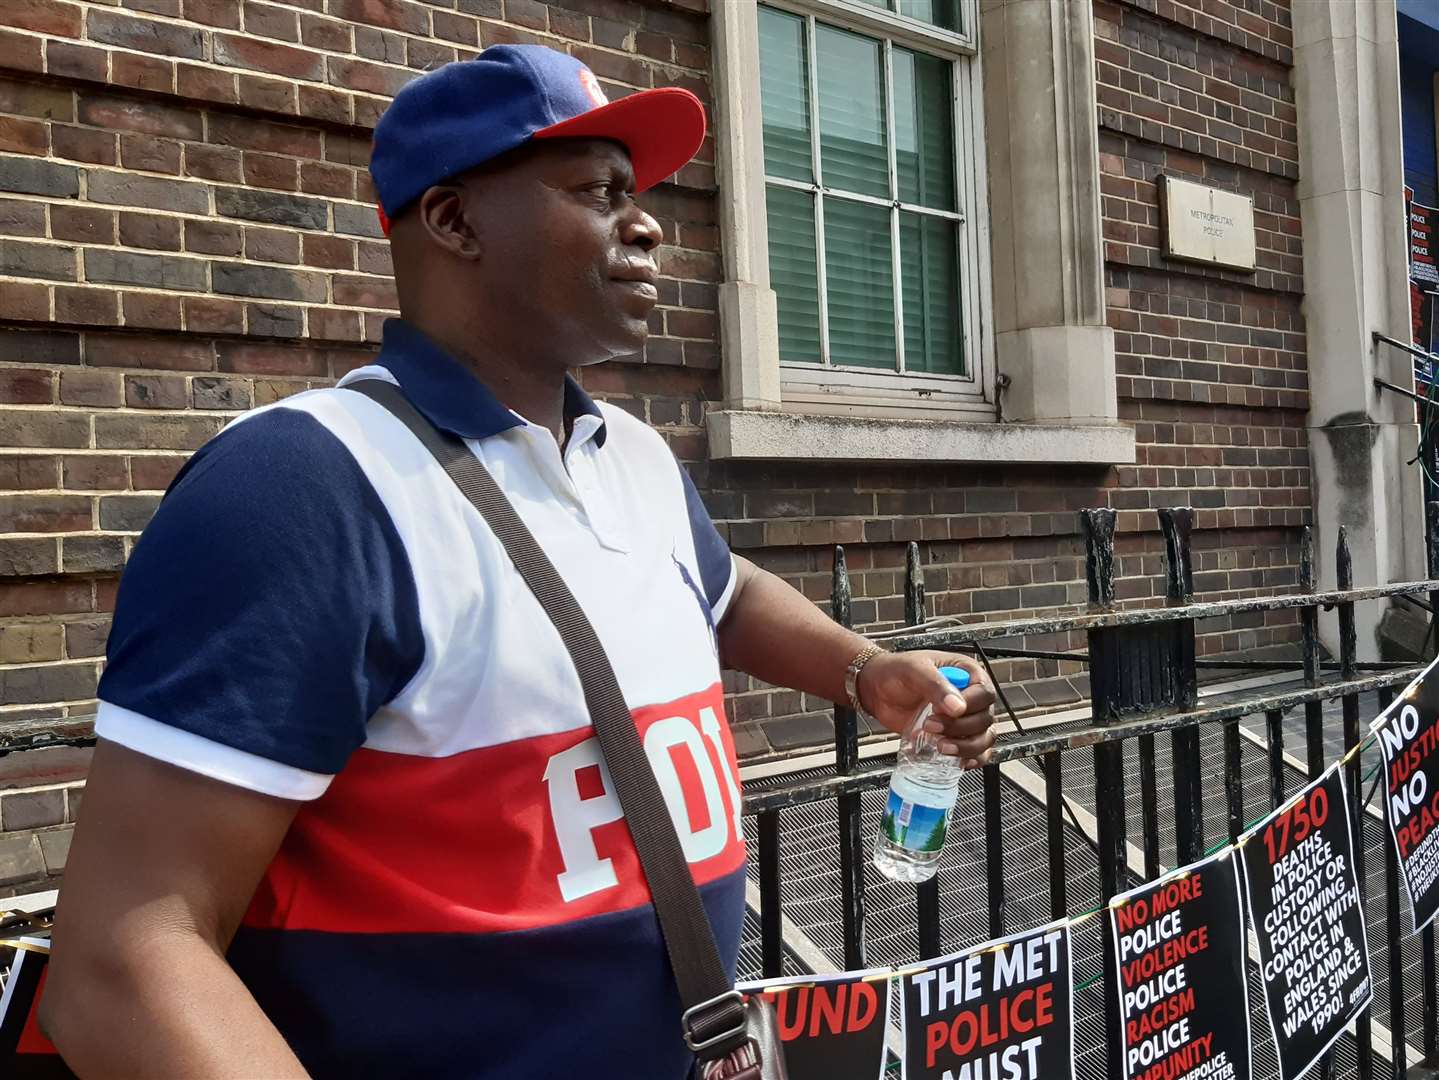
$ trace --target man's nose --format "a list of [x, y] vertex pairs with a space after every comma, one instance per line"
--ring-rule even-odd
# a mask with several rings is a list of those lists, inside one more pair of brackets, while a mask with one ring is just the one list
[[626, 218], [622, 226], [621, 240], [626, 245], [638, 246], [646, 252], [652, 251], [663, 242], [663, 232], [661, 226], [654, 217], [632, 203], [630, 213]]

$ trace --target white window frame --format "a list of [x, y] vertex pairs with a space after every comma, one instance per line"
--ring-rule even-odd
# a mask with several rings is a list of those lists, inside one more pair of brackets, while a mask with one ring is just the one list
[[[988, 312], [990, 293], [988, 216], [983, 133], [982, 82], [976, 35], [978, 16], [974, 0], [959, 0], [961, 32], [952, 31], [884, 9], [845, 0], [759, 0], [765, 5], [804, 18], [813, 176], [821, 178], [816, 22], [859, 33], [881, 44], [890, 189], [896, 191], [897, 150], [893, 98], [893, 47], [897, 45], [943, 59], [950, 67], [956, 211], [950, 212], [763, 174], [756, 202], [763, 224], [769, 184], [815, 195], [816, 262], [818, 279], [821, 364], [780, 361], [781, 394], [786, 408], [815, 412], [861, 412], [865, 414], [984, 421], [994, 417], [993, 340]], [[837, 198], [890, 209], [897, 370], [830, 364], [824, 229], [824, 198]], [[963, 330], [962, 349], [968, 371], [964, 375], [912, 372], [904, 370], [904, 333], [898, 209], [956, 221], [960, 227], [960, 307]], [[768, 261], [767, 227], [762, 255]]]

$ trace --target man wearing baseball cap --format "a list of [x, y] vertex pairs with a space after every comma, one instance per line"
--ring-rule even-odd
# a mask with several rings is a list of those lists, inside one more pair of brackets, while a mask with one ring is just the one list
[[[934, 653], [884, 654], [830, 621], [787, 585], [727, 551], [686, 474], [657, 434], [622, 410], [590, 400], [570, 372], [641, 350], [657, 298], [659, 227], [634, 196], [678, 170], [699, 147], [706, 126], [700, 102], [683, 90], [658, 88], [608, 104], [592, 73], [573, 58], [535, 46], [501, 46], [415, 79], [377, 125], [371, 169], [393, 252], [400, 307], [375, 361], [340, 382], [246, 414], [194, 455], [138, 543], [121, 585], [96, 727], [99, 739], [61, 900], [43, 1022], [79, 1076], [608, 1078], [683, 1080], [693, 1060], [681, 1036], [679, 999], [645, 880], [568, 652], [494, 533], [408, 426], [357, 386], [382, 381], [485, 466], [577, 599], [613, 666], [725, 961], [733, 973], [744, 909], [745, 861], [738, 773], [720, 688], [720, 664], [862, 708], [896, 731], [926, 702], [937, 705], [947, 750], [977, 764], [992, 746], [991, 690], [966, 659]], [[960, 695], [937, 673], [939, 663], [969, 666], [976, 684]]]

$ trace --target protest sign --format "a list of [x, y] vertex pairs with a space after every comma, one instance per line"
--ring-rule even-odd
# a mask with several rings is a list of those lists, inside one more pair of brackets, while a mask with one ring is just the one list
[[988, 943], [935, 961], [903, 978], [904, 1080], [1062, 1080], [1073, 1077], [1073, 992], [1069, 923], [1060, 922]]
[[1398, 858], [1410, 904], [1414, 933], [1428, 925], [1439, 911], [1439, 678], [1433, 664], [1372, 723], [1383, 756], [1385, 816]]
[[1281, 1080], [1296, 1080], [1336, 1041], [1350, 1021], [1370, 1002], [1372, 991], [1367, 941], [1355, 870], [1346, 790], [1340, 765], [1335, 765], [1247, 835], [1241, 848], [1251, 918], [1258, 941], [1267, 1008], [1279, 1058]]
[[888, 975], [863, 972], [824, 977], [812, 977], [740, 984], [738, 989], [747, 994], [757, 994], [774, 1004], [778, 1032], [784, 1051], [788, 1080], [875, 1080], [883, 1072], [890, 997], [890, 981]]
[[1117, 896], [1108, 908], [1118, 970], [1118, 1015], [1124, 1052], [1124, 1080], [1250, 1080], [1252, 1052], [1245, 975], [1245, 928], [1237, 861], [1229, 849], [1175, 874]]

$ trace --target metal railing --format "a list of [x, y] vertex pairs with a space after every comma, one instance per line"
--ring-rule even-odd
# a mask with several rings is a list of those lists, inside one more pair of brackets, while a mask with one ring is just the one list
[[[926, 621], [923, 576], [916, 543], [909, 546], [905, 590], [907, 627], [873, 636], [892, 649], [982, 650], [988, 657], [1047, 659], [1088, 664], [1092, 714], [1088, 722], [1043, 726], [1043, 717], [1031, 717], [1032, 729], [1003, 737], [982, 776], [982, 852], [967, 879], [985, 881], [985, 907], [976, 914], [992, 938], [1024, 928], [1008, 919], [1010, 878], [1021, 868], [1007, 864], [1005, 802], [1020, 797], [1041, 816], [1048, 861], [1028, 876], [1048, 876], [1048, 916], [1073, 919], [1071, 854], [1078, 825], [1066, 786], [1092, 793], [1094, 836], [1084, 838], [1098, 858], [1098, 903], [1161, 874], [1161, 830], [1176, 866], [1196, 861], [1204, 854], [1206, 795], [1199, 737], [1222, 733], [1224, 833], [1235, 841], [1250, 820], [1282, 805], [1288, 793], [1325, 770], [1325, 701], [1341, 702], [1343, 752], [1361, 745], [1360, 696], [1377, 691], [1381, 708], [1422, 669], [1411, 664], [1358, 662], [1354, 604], [1379, 598], [1410, 597], [1432, 613], [1439, 610], [1439, 551], [1429, 545], [1429, 580], [1355, 589], [1345, 530], [1338, 530], [1336, 591], [1316, 592], [1312, 532], [1304, 529], [1298, 592], [1194, 604], [1190, 544], [1193, 511], [1177, 509], [1158, 512], [1167, 547], [1165, 606], [1119, 608], [1115, 602], [1114, 510], [1083, 511], [1089, 605], [1069, 613], [992, 622]], [[838, 844], [838, 899], [842, 944], [832, 961], [848, 969], [866, 968], [866, 866], [870, 836], [862, 821], [861, 797], [887, 785], [891, 765], [862, 765], [856, 715], [848, 708], [836, 708], [833, 772], [756, 785], [745, 797], [745, 812], [756, 819], [760, 969], [765, 978], [784, 975], [787, 924], [781, 866], [786, 815], [832, 801]], [[1386, 1024], [1375, 1029], [1373, 1004], [1359, 1017], [1342, 1057], [1353, 1066], [1342, 1075], [1404, 1077], [1413, 1058], [1439, 1062], [1439, 1027], [1433, 926], [1418, 939], [1422, 1019], [1413, 1046], [1408, 1041], [1404, 955], [1399, 906], [1401, 882], [1392, 844], [1383, 839], [1384, 823], [1363, 810], [1359, 752], [1345, 763], [1361, 891], [1371, 923], [1382, 903], [1386, 963], [1375, 962], [1376, 1002], [1387, 1001]], [[1196, 657], [1196, 621], [1298, 609], [1299, 660], [1215, 660]], [[1101, 923], [1091, 970], [1102, 968], [1102, 1026], [1094, 1025], [1094, 1074], [1122, 1077], [1120, 1029], [1112, 1013], [1115, 974], [1107, 919]], [[1302, 672], [1302, 682], [1239, 692], [1200, 704], [1198, 670], [1208, 667]], [[912, 889], [916, 950], [922, 960], [978, 941], [942, 942], [939, 877]], [[841, 624], [850, 625], [850, 585], [843, 548], [836, 548], [831, 613]], [[1161, 812], [1155, 741], [1167, 734], [1172, 765], [1172, 812]], [[1083, 631], [1087, 652], [1025, 649], [1023, 638]], [[1267, 775], [1247, 793], [1240, 773], [1241, 741], [1267, 755]], [[1320, 608], [1338, 612], [1338, 660], [1323, 660], [1318, 630]], [[1368, 882], [1364, 862], [1366, 830], [1385, 854], [1382, 893]], [[1303, 710], [1303, 762], [1285, 751], [1285, 712]], [[1139, 849], [1130, 849], [1128, 789], [1138, 780]], [[1315, 1076], [1336, 1076], [1337, 1047], [1324, 1057]], [[1063, 766], [1080, 751], [1092, 756], [1092, 773]], [[1033, 770], [1033, 781], [1015, 787], [1015, 766]]]

